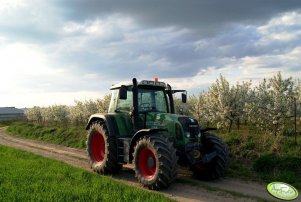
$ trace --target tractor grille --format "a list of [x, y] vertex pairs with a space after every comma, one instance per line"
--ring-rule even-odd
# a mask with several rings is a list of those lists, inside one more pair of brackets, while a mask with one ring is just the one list
[[190, 135], [190, 138], [194, 138], [193, 139], [197, 137], [199, 133], [199, 129], [197, 120], [187, 117], [179, 117], [178, 119], [182, 126], [184, 131], [184, 136], [188, 131]]

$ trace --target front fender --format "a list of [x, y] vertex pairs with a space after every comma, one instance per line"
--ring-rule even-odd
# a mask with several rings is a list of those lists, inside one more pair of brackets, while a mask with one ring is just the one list
[[116, 121], [114, 115], [115, 114], [106, 114], [99, 113], [91, 115], [87, 124], [86, 129], [87, 130], [89, 129], [91, 124], [94, 122], [98, 121], [103, 122], [106, 126], [108, 130], [109, 134], [110, 135], [119, 136], [119, 133]]
[[129, 157], [130, 163], [133, 159], [134, 146], [135, 146], [137, 141], [142, 137], [148, 135], [160, 132], [165, 132], [168, 130], [164, 129], [142, 129], [138, 131], [137, 131], [132, 138], [130, 144], [130, 148]]

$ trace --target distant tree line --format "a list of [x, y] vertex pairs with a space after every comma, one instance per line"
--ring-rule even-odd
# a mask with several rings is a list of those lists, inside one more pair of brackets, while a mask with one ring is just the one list
[[240, 125], [246, 125], [254, 129], [275, 134], [283, 133], [285, 129], [288, 129], [287, 125], [291, 128], [293, 128], [292, 121], [295, 117], [295, 109], [296, 111], [297, 121], [300, 125], [301, 120], [300, 119], [301, 110], [300, 106], [301, 100], [301, 84], [300, 80], [295, 80], [291, 77], [284, 79], [280, 72], [268, 79], [264, 79], [256, 86], [252, 87], [252, 81], [247, 81], [234, 85], [230, 85], [224, 76], [220, 75], [216, 82], [212, 84], [206, 92], [202, 92], [197, 95], [190, 96], [188, 101], [190, 108], [187, 114], [194, 116], [198, 121], [204, 125], [213, 125], [219, 128], [227, 129], [230, 132], [235, 124], [239, 130]]
[[[226, 78], [222, 75], [211, 85], [207, 91], [201, 92], [197, 95], [188, 96], [188, 107], [183, 105], [179, 99], [175, 99], [175, 106], [178, 113], [183, 113], [194, 117], [204, 126], [212, 126], [230, 131], [235, 127], [239, 129], [243, 125], [260, 131], [272, 133], [276, 135], [282, 133], [287, 129], [288, 122], [294, 118], [295, 112], [298, 117], [297, 122], [301, 123], [300, 115], [301, 113], [301, 84], [300, 80], [295, 80], [291, 77], [284, 79], [280, 72], [268, 79], [263, 79], [257, 86], [252, 86], [252, 81], [245, 81], [241, 83], [238, 82], [234, 85], [230, 85]], [[66, 123], [81, 124], [86, 123], [90, 115], [96, 113], [107, 112], [110, 100], [110, 95], [106, 95], [103, 99], [80, 101], [75, 101], [75, 105], [71, 106], [61, 105], [55, 105], [47, 107], [34, 107], [26, 111], [26, 115], [28, 120], [40, 123], [53, 123], [62, 124]], [[188, 110], [179, 110], [184, 107]], [[292, 128], [293, 124], [288, 126]]]
[[80, 101], [76, 100], [74, 105], [70, 106], [64, 105], [54, 105], [47, 107], [40, 107], [36, 106], [25, 111], [26, 115], [28, 120], [41, 124], [47, 124], [51, 123], [58, 124], [64, 124], [69, 123], [79, 125], [86, 123], [91, 115], [95, 113], [102, 112], [107, 112], [108, 110], [111, 95], [105, 95], [102, 99], [90, 100]]

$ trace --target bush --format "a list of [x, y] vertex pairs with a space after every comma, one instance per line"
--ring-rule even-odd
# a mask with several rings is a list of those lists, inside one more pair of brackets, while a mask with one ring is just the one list
[[301, 158], [299, 157], [283, 156], [284, 157], [273, 155], [275, 154], [265, 154], [256, 160], [253, 167], [254, 169], [261, 178], [262, 179], [268, 181], [281, 181], [289, 183], [291, 183], [297, 187], [301, 187], [300, 186], [301, 175], [300, 177], [301, 170]]
[[280, 161], [279, 157], [278, 157], [273, 154], [267, 154], [260, 157], [255, 161], [254, 166], [253, 166], [255, 171], [258, 172], [268, 173], [271, 172], [279, 165]]

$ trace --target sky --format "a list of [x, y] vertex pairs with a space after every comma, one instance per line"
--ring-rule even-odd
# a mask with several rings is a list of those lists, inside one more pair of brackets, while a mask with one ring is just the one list
[[84, 100], [101, 98], [108, 93], [111, 85], [130, 80], [135, 76], [138, 80], [158, 78], [169, 83], [176, 89], [187, 89], [190, 94], [205, 90], [222, 74], [232, 83], [252, 80], [255, 84], [264, 78], [268, 78], [280, 71], [286, 77], [301, 78], [301, 0], [254, 0], [250, 1], [232, 0], [163, 0], [54, 0], [50, 1], [34, 0], [0, 0], [0, 107], [11, 106], [21, 107], [44, 106], [56, 104], [73, 104], [75, 100]]

